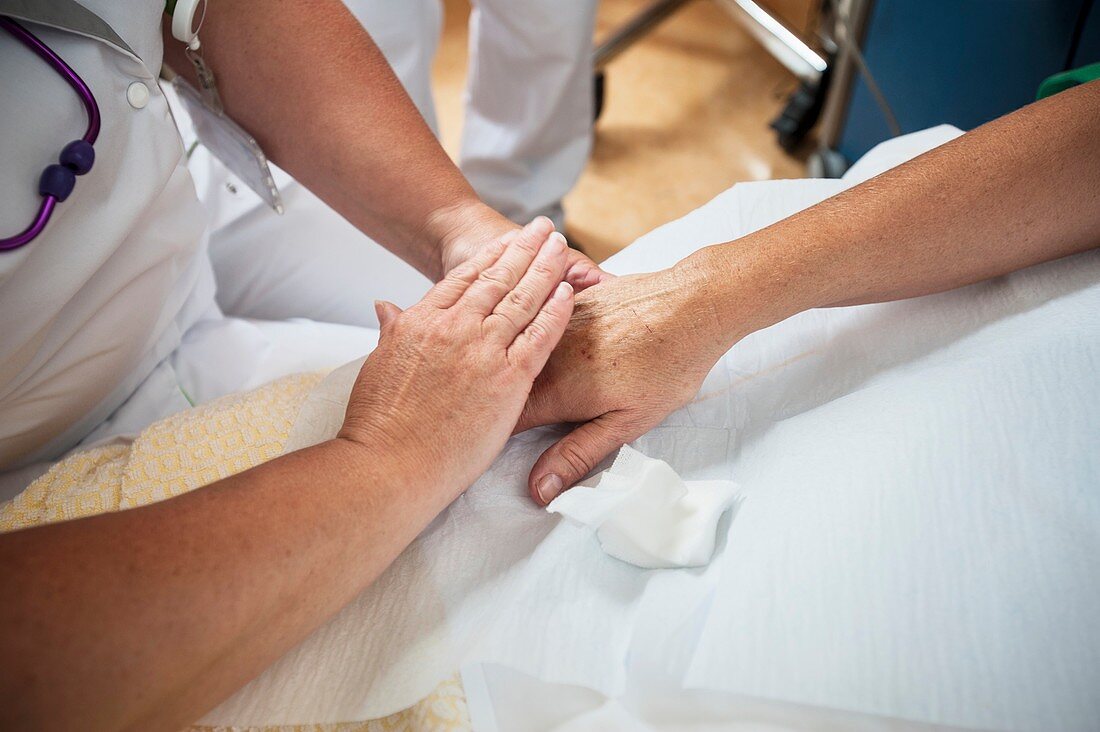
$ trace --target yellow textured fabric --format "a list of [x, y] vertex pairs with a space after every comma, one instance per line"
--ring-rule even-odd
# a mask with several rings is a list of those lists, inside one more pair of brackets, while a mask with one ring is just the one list
[[[173, 416], [147, 427], [130, 445], [108, 445], [73, 455], [60, 462], [15, 498], [0, 505], [0, 532], [140, 506], [164, 500], [239, 472], [279, 455], [299, 410], [309, 392], [323, 378], [319, 373], [286, 377], [247, 393], [228, 396]], [[430, 696], [411, 708], [382, 719], [334, 724], [258, 728], [192, 727], [193, 732], [451, 732], [471, 729], [463, 689], [456, 677], [442, 683]]]

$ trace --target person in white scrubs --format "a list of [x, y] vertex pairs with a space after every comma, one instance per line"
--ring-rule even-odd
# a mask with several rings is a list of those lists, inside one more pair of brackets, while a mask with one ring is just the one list
[[[159, 28], [145, 28], [132, 39], [114, 34], [120, 23], [100, 21], [103, 28], [76, 29], [99, 43], [80, 45], [71, 64], [93, 78], [102, 68], [116, 72], [107, 89], [98, 93], [104, 126], [96, 145], [98, 163], [54, 214], [46, 231], [32, 244], [0, 257], [0, 299], [8, 315], [0, 357], [4, 382], [0, 397], [0, 468], [55, 457], [84, 440], [121, 408], [188, 341], [196, 324], [219, 319], [203, 229], [205, 218], [196, 200], [169, 110], [156, 80], [161, 60]], [[263, 138], [275, 160], [295, 170], [343, 216], [384, 243], [430, 280], [472, 255], [482, 243], [515, 226], [478, 199], [447, 159], [386, 69], [377, 69], [390, 85], [379, 92], [377, 84], [350, 96], [341, 69], [300, 82], [312, 91], [292, 113], [241, 103], [234, 109], [235, 98], [267, 97], [290, 81], [281, 55], [273, 50], [265, 67], [261, 53], [253, 66], [268, 69], [270, 90], [238, 83], [230, 70], [219, 70], [230, 111]], [[79, 98], [52, 69], [11, 38], [4, 36], [5, 96], [0, 124], [8, 131], [2, 142], [6, 194], [0, 202], [0, 215], [12, 231], [33, 219], [39, 201], [35, 177], [86, 124]], [[71, 43], [74, 32], [57, 27], [47, 2], [43, 29], [47, 42]], [[572, 252], [570, 281], [580, 288], [596, 268], [585, 258]], [[128, 24], [160, 22], [155, 2], [151, 9]], [[204, 401], [200, 384], [180, 384], [193, 401]], [[114, 53], [97, 67], [80, 56], [103, 54], [106, 48]], [[369, 271], [356, 273], [358, 289], [367, 281], [384, 278]], [[174, 67], [190, 68], [173, 41]], [[206, 38], [206, 54], [212, 58], [224, 50]], [[213, 10], [204, 36], [215, 36], [218, 31]], [[211, 397], [244, 384], [239, 382], [208, 390]], [[308, 238], [292, 241], [301, 251], [311, 251]], [[143, 414], [137, 421], [164, 416], [162, 412]], [[294, 130], [313, 128], [308, 140]], [[352, 121], [346, 108], [364, 113]], [[428, 162], [417, 164], [414, 151]], [[187, 403], [167, 405], [171, 412]], [[194, 370], [189, 363], [175, 370]]]
[[[564, 3], [551, 0], [473, 0], [469, 24], [469, 65], [465, 115], [459, 166], [481, 198], [513, 221], [528, 221], [541, 214], [550, 217], [559, 229], [564, 225], [562, 199], [578, 179], [588, 158], [593, 134], [593, 42], [597, 1], [591, 0]], [[344, 0], [348, 7], [372, 34], [432, 129], [438, 129], [431, 93], [431, 67], [440, 39], [443, 9], [441, 0], [414, 0], [394, 4], [385, 0]]]
[[[221, 0], [210, 5], [201, 29], [202, 51], [230, 116], [260, 139], [268, 154], [342, 216], [438, 284], [406, 312], [384, 303], [380, 344], [364, 368], [345, 430], [337, 439], [154, 506], [5, 534], [0, 544], [0, 728], [168, 728], [194, 720], [311, 632], [377, 576], [429, 521], [484, 470], [512, 430], [533, 381], [566, 325], [576, 289], [601, 279], [598, 268], [568, 246], [547, 218], [537, 218], [522, 230], [480, 200], [445, 154], [367, 34], [340, 2], [271, 4]], [[190, 71], [181, 44], [163, 35], [165, 3], [158, 1], [0, 0], [0, 13], [37, 37], [87, 84], [100, 112], [94, 164], [86, 171], [60, 150], [95, 127], [80, 94], [18, 35], [0, 28], [0, 222], [5, 240], [32, 226], [43, 199], [36, 187], [41, 170], [59, 160], [81, 174], [36, 237], [0, 252], [0, 470], [18, 486], [75, 446], [128, 434], [189, 405], [306, 367], [333, 366], [373, 348], [378, 331], [313, 323], [258, 323], [227, 318], [217, 309], [205, 235], [206, 222], [158, 76], [163, 57], [177, 70]], [[361, 287], [381, 273], [362, 271]]]
[[[261, 140], [274, 160], [344, 217], [437, 283], [409, 309], [378, 303], [378, 348], [364, 361], [338, 437], [158, 504], [0, 535], [0, 728], [177, 729], [210, 709], [295, 645], [373, 581], [419, 533], [487, 468], [514, 429], [560, 421], [582, 423], [541, 457], [529, 476], [532, 495], [544, 504], [616, 446], [648, 430], [693, 394], [714, 360], [741, 337], [807, 308], [898, 299], [948, 289], [1100, 245], [1100, 81], [1069, 90], [987, 125], [806, 211], [734, 242], [707, 247], [667, 270], [614, 279], [571, 250], [545, 217], [519, 229], [480, 200], [445, 155], [361, 25], [338, 2], [301, 4], [221, 0], [211, 6], [202, 30], [205, 58], [216, 71], [227, 111]], [[278, 345], [298, 329], [290, 322], [276, 335], [218, 312], [203, 242], [204, 219], [156, 73], [165, 51], [185, 70], [178, 45], [161, 41], [162, 3], [155, 1], [0, 0], [0, 12], [30, 27], [87, 81], [103, 112], [95, 163], [32, 242], [0, 253], [0, 468], [53, 459], [109, 424], [105, 437], [200, 400], [192, 390], [238, 390], [254, 366], [271, 379], [314, 340], [354, 341], [363, 328]], [[35, 218], [37, 172], [88, 124], [78, 95], [34, 53], [0, 35], [0, 191], [0, 219], [9, 237]], [[259, 360], [246, 358], [261, 341], [267, 344]], [[372, 339], [360, 334], [360, 354]]]

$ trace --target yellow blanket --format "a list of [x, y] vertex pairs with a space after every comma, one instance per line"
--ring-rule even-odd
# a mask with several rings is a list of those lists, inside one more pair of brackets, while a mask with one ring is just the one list
[[[226, 397], [178, 414], [148, 427], [131, 444], [102, 446], [70, 456], [59, 463], [10, 502], [0, 504], [0, 532], [135, 507], [170, 498], [262, 463], [279, 455], [301, 405], [322, 374], [289, 376], [247, 393]], [[335, 724], [264, 728], [191, 728], [195, 730], [232, 730], [296, 732], [332, 732], [414, 730], [437, 732], [471, 729], [463, 691], [457, 677], [442, 683], [430, 696], [413, 707], [383, 719]]]

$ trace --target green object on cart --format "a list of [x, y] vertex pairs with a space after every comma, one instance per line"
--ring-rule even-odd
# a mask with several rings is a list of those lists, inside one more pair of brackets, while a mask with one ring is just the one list
[[1042, 82], [1036, 94], [1036, 100], [1045, 98], [1079, 85], [1100, 79], [1100, 62], [1090, 65], [1052, 75]]

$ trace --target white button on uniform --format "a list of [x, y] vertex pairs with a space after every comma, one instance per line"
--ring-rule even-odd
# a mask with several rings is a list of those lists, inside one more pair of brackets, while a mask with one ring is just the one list
[[150, 95], [148, 87], [142, 82], [137, 81], [132, 83], [128, 86], [126, 94], [129, 104], [136, 109], [141, 109], [145, 107], [149, 101]]

